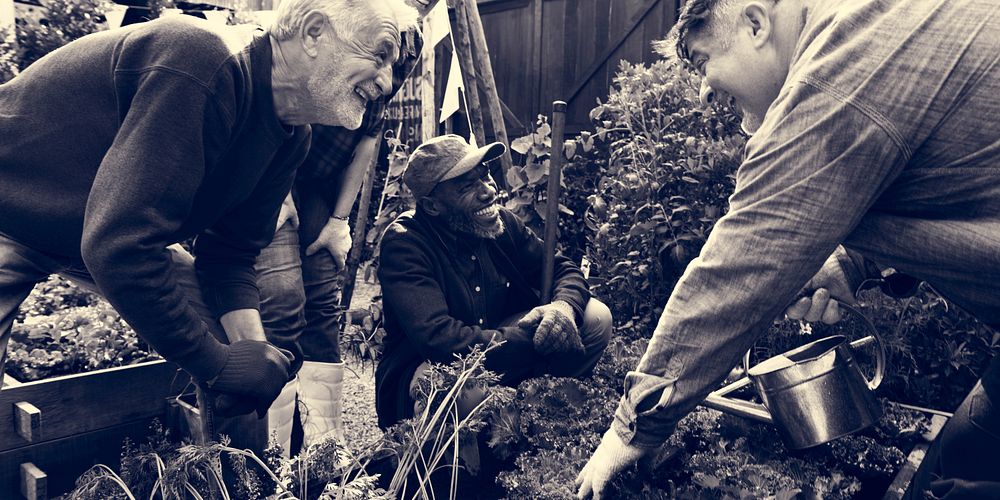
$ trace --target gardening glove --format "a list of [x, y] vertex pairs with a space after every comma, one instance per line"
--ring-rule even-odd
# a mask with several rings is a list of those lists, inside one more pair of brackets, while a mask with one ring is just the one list
[[534, 328], [533, 342], [536, 352], [545, 355], [560, 352], [584, 352], [584, 348], [574, 320], [574, 310], [566, 301], [558, 300], [549, 304], [536, 307], [527, 313], [518, 323], [518, 327], [530, 331]]
[[287, 351], [281, 350], [264, 341], [239, 340], [230, 344], [228, 357], [219, 374], [207, 384], [209, 389], [221, 393], [216, 401], [216, 411], [223, 417], [244, 414], [256, 408], [259, 417], [263, 418], [271, 404], [277, 397], [289, 379], [290, 364], [293, 356]]
[[316, 240], [308, 246], [305, 253], [308, 257], [319, 251], [324, 249], [330, 253], [339, 269], [343, 269], [345, 267], [347, 255], [351, 248], [352, 242], [350, 227], [347, 220], [331, 217], [322, 229]]
[[578, 487], [577, 497], [582, 499], [593, 496], [594, 500], [601, 499], [606, 485], [613, 477], [626, 468], [634, 464], [646, 455], [648, 450], [624, 443], [613, 429], [608, 429], [604, 435], [599, 446], [577, 477], [574, 484]]
[[275, 233], [279, 229], [286, 223], [291, 222], [295, 228], [299, 226], [299, 220], [296, 208], [290, 191], [282, 203], [275, 229]]

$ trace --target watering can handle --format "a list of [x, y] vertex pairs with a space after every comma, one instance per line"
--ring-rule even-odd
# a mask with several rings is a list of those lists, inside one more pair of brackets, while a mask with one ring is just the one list
[[883, 380], [886, 368], [886, 352], [885, 345], [878, 330], [872, 321], [861, 311], [855, 307], [848, 304], [840, 303], [840, 307], [849, 311], [859, 318], [869, 331], [874, 338], [876, 343], [876, 364], [875, 373], [872, 379], [866, 379], [869, 389], [873, 391], [878, 388]]
[[[861, 311], [856, 307], [840, 302], [839, 306], [848, 311], [860, 319], [870, 333], [870, 336], [850, 343], [851, 348], [856, 348], [869, 343], [868, 338], [873, 338], [877, 346], [876, 353], [876, 364], [875, 373], [871, 380], [865, 377], [869, 389], [873, 391], [879, 387], [884, 377], [886, 366], [886, 349], [878, 330], [872, 321]], [[750, 351], [748, 350], [743, 357], [743, 365], [744, 375], [748, 377], [749, 371], [749, 361]]]

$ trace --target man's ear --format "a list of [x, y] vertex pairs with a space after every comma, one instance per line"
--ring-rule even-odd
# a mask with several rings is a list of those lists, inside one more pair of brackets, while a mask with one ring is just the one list
[[773, 31], [773, 25], [771, 19], [772, 11], [769, 5], [758, 1], [753, 1], [746, 4], [743, 8], [741, 14], [741, 21], [745, 29], [749, 30], [750, 38], [754, 48], [761, 48], [769, 41]]
[[301, 33], [303, 48], [306, 54], [312, 57], [318, 56], [320, 41], [326, 30], [332, 29], [325, 13], [318, 10], [312, 10], [305, 15]]
[[418, 206], [429, 215], [436, 217], [444, 213], [444, 208], [440, 201], [430, 196], [424, 196], [417, 200]]

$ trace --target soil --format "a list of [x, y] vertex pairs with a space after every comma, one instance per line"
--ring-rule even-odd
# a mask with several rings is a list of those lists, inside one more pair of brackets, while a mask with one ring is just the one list
[[[369, 443], [380, 438], [383, 434], [377, 425], [377, 417], [375, 408], [374, 371], [371, 361], [363, 363], [347, 355], [344, 360], [347, 370], [344, 377], [343, 396], [343, 413], [345, 436], [348, 442]], [[364, 281], [363, 272], [359, 272], [351, 304], [351, 309], [363, 309], [370, 305], [374, 296], [380, 294], [379, 284]]]

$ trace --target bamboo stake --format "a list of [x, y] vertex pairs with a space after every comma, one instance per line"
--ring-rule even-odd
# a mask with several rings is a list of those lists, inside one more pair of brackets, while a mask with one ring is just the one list
[[426, 42], [422, 49], [421, 60], [420, 96], [421, 102], [421, 134], [422, 142], [430, 139], [436, 136], [437, 126], [436, 101], [435, 90], [435, 48]]
[[551, 152], [549, 162], [546, 207], [543, 269], [542, 286], [542, 303], [546, 304], [550, 302], [552, 295], [555, 251], [559, 218], [559, 203], [561, 174], [565, 125], [565, 115], [567, 104], [562, 101], [553, 101], [552, 119]]
[[[488, 47], [481, 18], [476, 1], [471, 0], [464, 3], [473, 48], [478, 57], [475, 58], [476, 71], [481, 78], [493, 128], [496, 140], [506, 145], [509, 144], [504, 118], [497, 90]], [[506, 175], [512, 164], [511, 156], [509, 150], [502, 155], [501, 160], [502, 171], [501, 184], [506, 186]]]
[[469, 0], [448, 0], [449, 6], [454, 8], [455, 13], [454, 24], [454, 35], [455, 48], [458, 52], [458, 59], [464, 83], [467, 113], [471, 123], [472, 132], [479, 146], [485, 145], [485, 133], [483, 127], [482, 110], [478, 92], [478, 79], [474, 65], [468, 24], [463, 3]]

